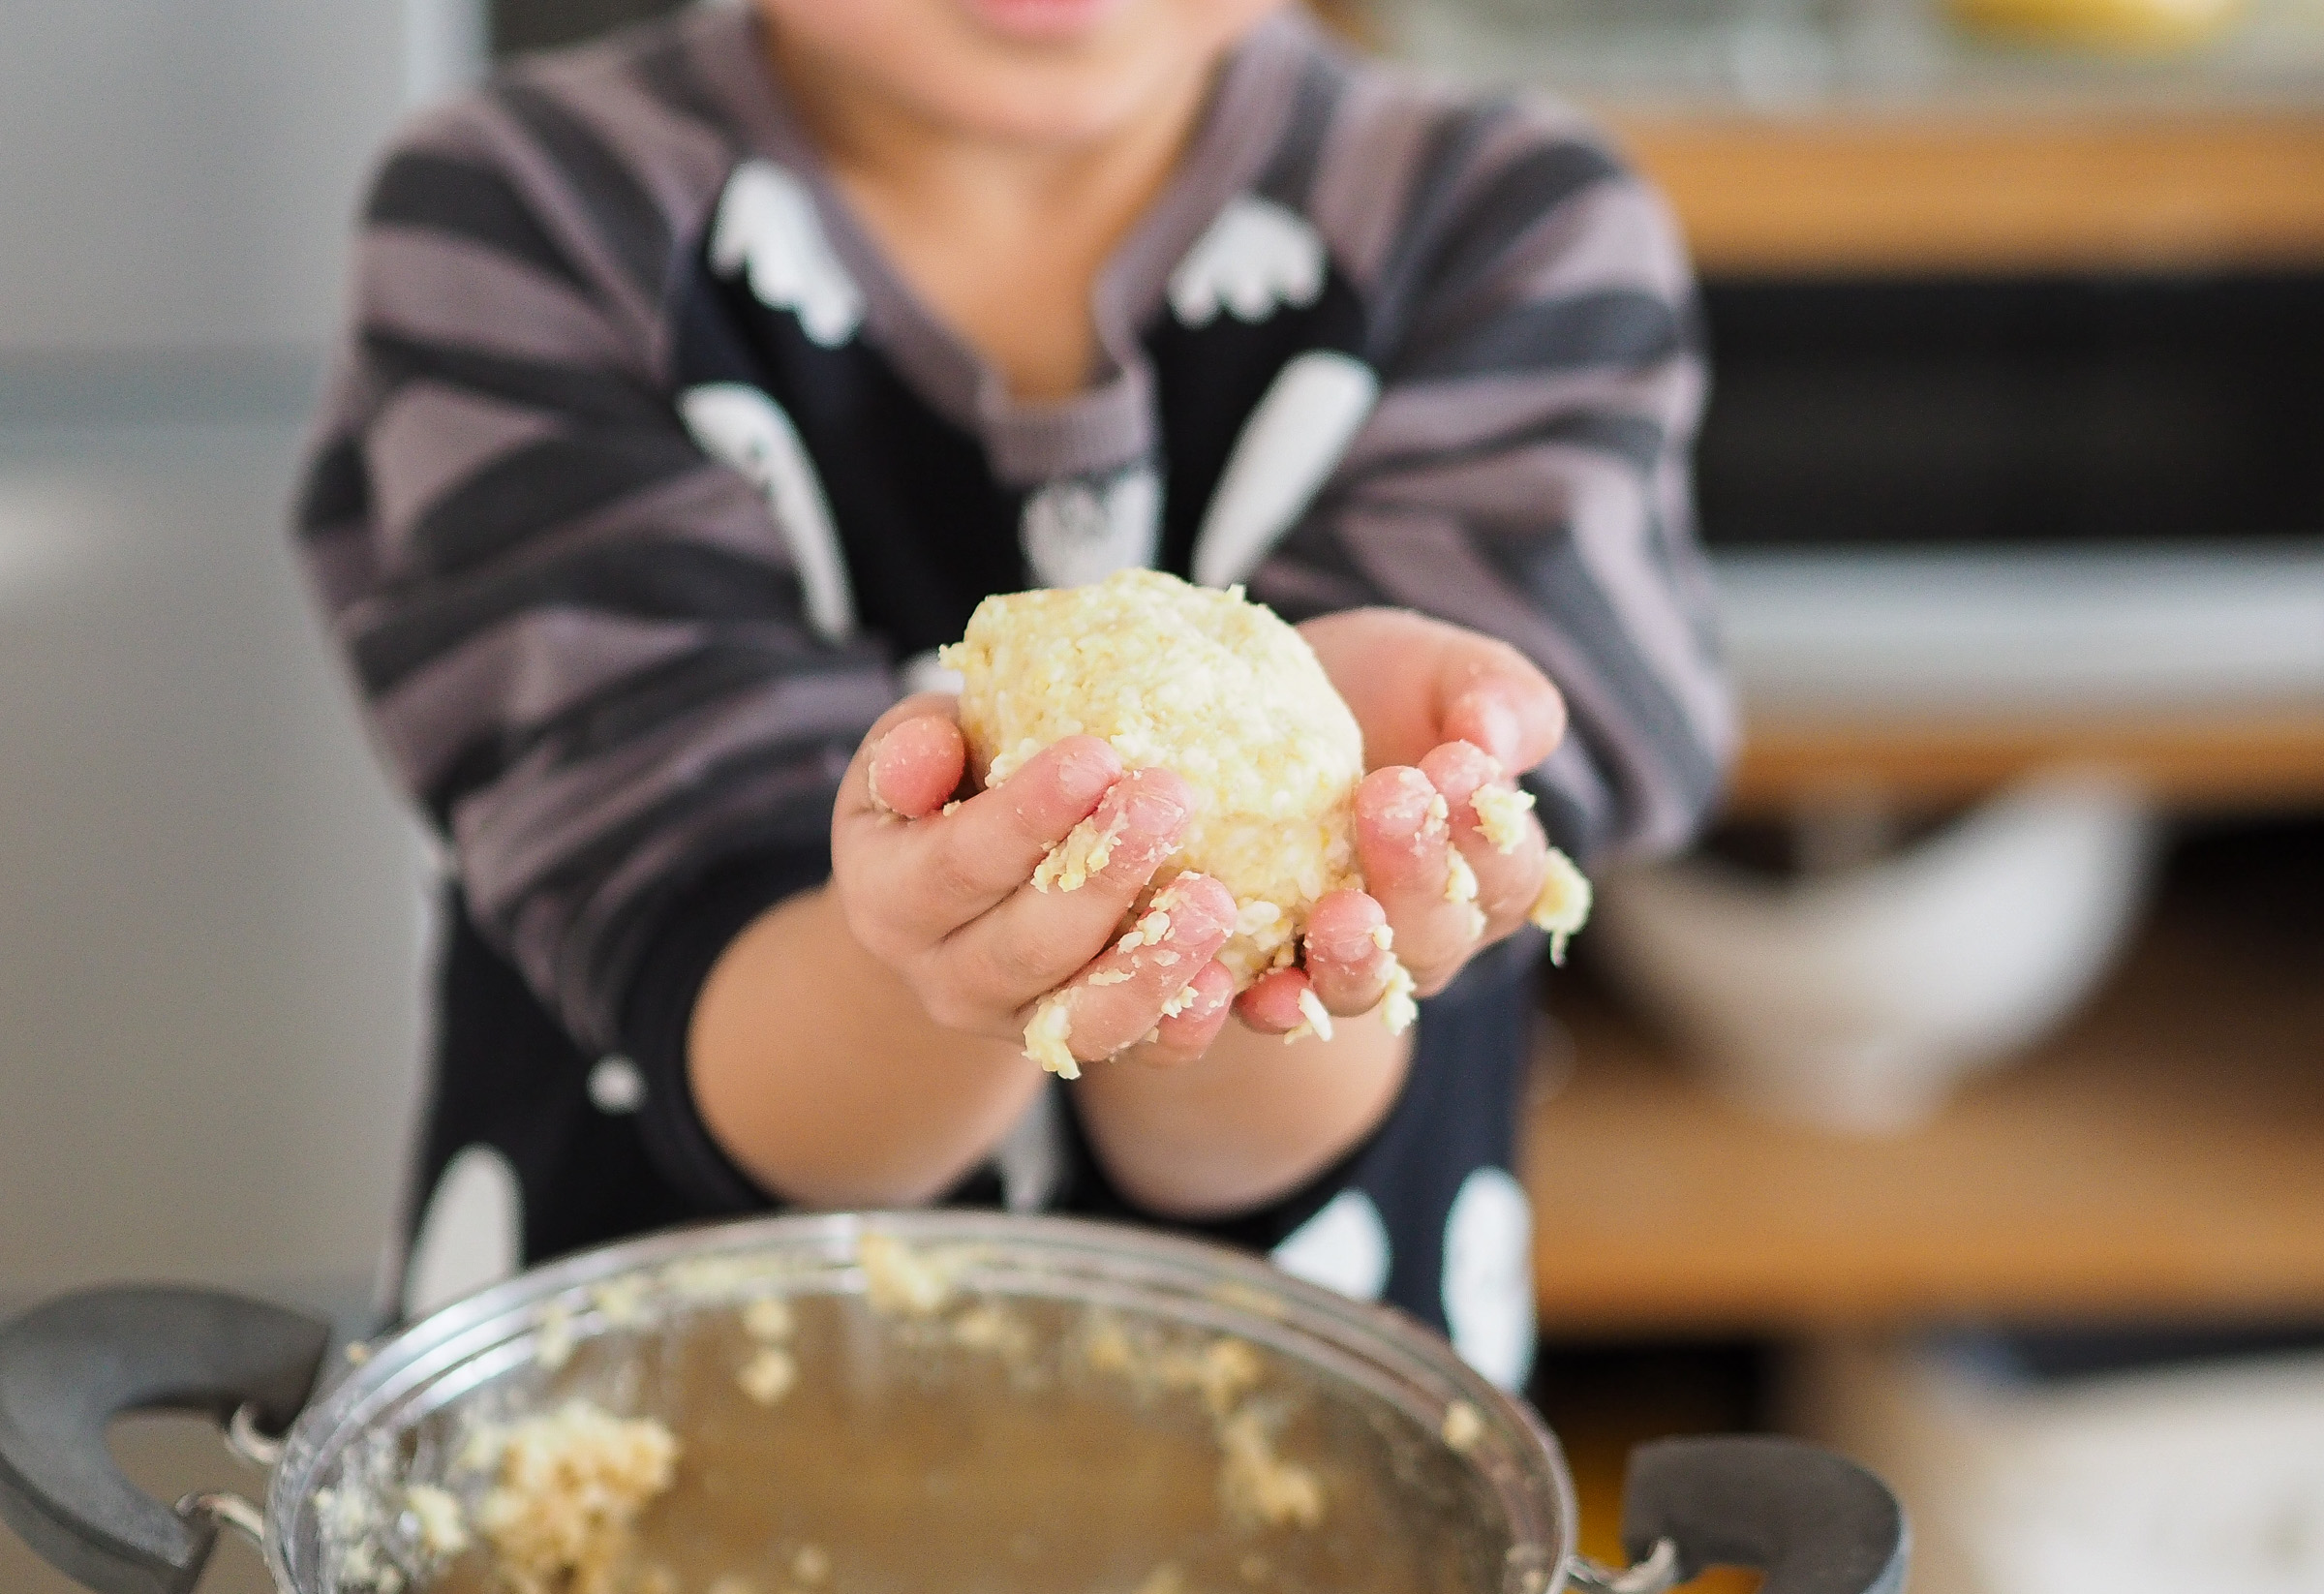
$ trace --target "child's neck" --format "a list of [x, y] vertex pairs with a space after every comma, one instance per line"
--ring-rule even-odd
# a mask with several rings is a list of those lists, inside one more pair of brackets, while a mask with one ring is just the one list
[[1104, 264], [1168, 180], [1201, 113], [1208, 75], [1172, 85], [1116, 129], [1098, 138], [1057, 145], [975, 138], [930, 121], [833, 74], [829, 62], [791, 60], [780, 33], [773, 42], [774, 66], [844, 194], [901, 275], [936, 315], [1002, 375], [1012, 395], [1028, 400], [1066, 399], [1086, 386], [1098, 353], [1090, 311], [1091, 290]]

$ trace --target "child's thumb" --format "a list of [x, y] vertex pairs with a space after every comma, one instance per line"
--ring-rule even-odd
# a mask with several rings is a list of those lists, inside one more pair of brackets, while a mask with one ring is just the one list
[[951, 720], [933, 714], [907, 719], [886, 730], [871, 751], [868, 773], [871, 797], [877, 806], [906, 818], [919, 818], [936, 811], [957, 792], [964, 771], [965, 750], [960, 727]]

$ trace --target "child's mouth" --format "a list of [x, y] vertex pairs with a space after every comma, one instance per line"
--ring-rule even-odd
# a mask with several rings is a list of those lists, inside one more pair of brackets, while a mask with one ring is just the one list
[[980, 20], [993, 29], [1024, 40], [1051, 41], [1065, 40], [1088, 30], [1123, 6], [1127, 0], [966, 0], [967, 9]]

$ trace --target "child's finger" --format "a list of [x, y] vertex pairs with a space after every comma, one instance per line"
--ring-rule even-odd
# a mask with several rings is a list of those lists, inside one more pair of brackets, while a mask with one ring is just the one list
[[1477, 906], [1485, 914], [1484, 939], [1489, 942], [1513, 933], [1523, 920], [1540, 891], [1546, 869], [1546, 840], [1530, 811], [1532, 801], [1505, 779], [1500, 761], [1467, 742], [1451, 742], [1429, 752], [1420, 766], [1446, 800], [1453, 845], [1468, 862], [1477, 882]]
[[1164, 1009], [1181, 1004], [1180, 996], [1199, 981], [1231, 933], [1237, 916], [1234, 898], [1223, 885], [1206, 875], [1179, 875], [1157, 892], [1149, 907], [1121, 938], [1091, 962], [1068, 988], [1071, 1024], [1065, 1044], [1078, 1059], [1087, 1061], [1109, 1058], [1141, 1042], [1173, 1016]]
[[1231, 1015], [1235, 994], [1233, 974], [1222, 965], [1214, 960], [1204, 966], [1181, 994], [1172, 999], [1178, 1007], [1177, 1013], [1165, 1012], [1147, 1039], [1119, 1054], [1121, 1058], [1149, 1066], [1174, 1067], [1197, 1060], [1208, 1052]]
[[[1109, 745], [1096, 737], [1079, 736], [1062, 740], [1033, 756], [1003, 784], [964, 800], [958, 808], [894, 829], [865, 862], [862, 883], [869, 900], [880, 903], [910, 935], [931, 942], [980, 917], [1028, 882], [1048, 852], [1094, 811], [1122, 774], [1119, 758]], [[869, 771], [872, 760], [862, 759], [860, 810], [872, 814]]]
[[1340, 1016], [1356, 1016], [1376, 1006], [1384, 994], [1392, 964], [1390, 948], [1393, 941], [1383, 906], [1361, 890], [1340, 890], [1320, 899], [1309, 915], [1304, 941], [1304, 966], [1313, 990], [1329, 1013]]
[[[951, 693], [923, 692], [893, 704], [871, 727], [856, 750], [835, 804], [835, 823], [849, 824], [895, 814], [898, 790], [876, 790], [871, 770], [896, 730], [930, 719], [952, 724], [956, 738], [959, 698]], [[898, 752], [916, 749], [917, 756], [905, 756], [891, 776], [894, 783], [917, 796], [917, 786], [935, 778], [914, 774], [932, 753], [941, 758], [941, 736], [922, 728], [898, 746]]]
[[928, 714], [908, 719], [885, 731], [872, 749], [867, 775], [869, 799], [879, 809], [907, 818], [920, 818], [935, 812], [957, 792], [965, 769], [965, 744], [956, 720], [950, 715]]
[[1505, 770], [1530, 770], [1546, 758], [1562, 740], [1567, 722], [1562, 695], [1528, 663], [1521, 670], [1492, 670], [1459, 686], [1449, 698], [1439, 722], [1444, 741], [1467, 741], [1499, 760]]
[[1358, 853], [1368, 891], [1386, 911], [1397, 957], [1412, 975], [1419, 995], [1432, 995], [1451, 979], [1478, 944], [1485, 921], [1476, 904], [1473, 874], [1464, 857], [1451, 845], [1450, 807], [1422, 772], [1412, 767], [1373, 771], [1359, 786], [1356, 805]]
[[[1181, 836], [1194, 809], [1194, 795], [1181, 778], [1165, 769], [1135, 771], [1116, 782], [1094, 812], [1055, 851], [1020, 874], [1018, 889], [972, 922], [952, 932], [934, 956], [946, 983], [1000, 1011], [1016, 1009], [1074, 977], [1112, 938], [1124, 915]], [[1179, 984], [1215, 950], [1206, 947], [1179, 971]], [[1224, 896], [1224, 888], [1207, 880], [1203, 883]], [[1023, 770], [998, 794], [1013, 789]]]
[[1315, 1001], [1307, 974], [1301, 968], [1286, 967], [1263, 975], [1242, 993], [1234, 1005], [1236, 1013], [1247, 1027], [1262, 1034], [1289, 1034], [1312, 1024], [1301, 997]]

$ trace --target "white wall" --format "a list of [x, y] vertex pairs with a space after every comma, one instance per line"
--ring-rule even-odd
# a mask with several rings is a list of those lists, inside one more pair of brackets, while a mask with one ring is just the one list
[[285, 526], [304, 409], [337, 316], [348, 226], [373, 151], [408, 107], [474, 75], [482, 52], [479, 0], [45, 0], [0, 7], [0, 1303], [100, 1278], [168, 1276], [299, 1284], [343, 1305], [371, 1273], [400, 1186], [420, 1050], [421, 843], [375, 767], [292, 567]]
[[386, 1230], [401, 1169], [418, 1044], [419, 843], [371, 760], [295, 579], [282, 525], [297, 431], [282, 422], [61, 431], [0, 440], [0, 1295], [19, 1299], [93, 1278], [163, 1276], [361, 1281]]
[[0, 10], [0, 352], [318, 344], [329, 331], [338, 298], [341, 247], [360, 172], [409, 99], [423, 98], [471, 72], [481, 36], [476, 0], [19, 0]]

